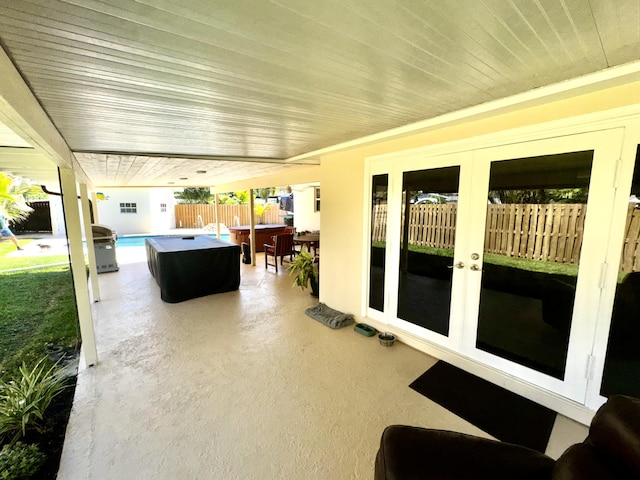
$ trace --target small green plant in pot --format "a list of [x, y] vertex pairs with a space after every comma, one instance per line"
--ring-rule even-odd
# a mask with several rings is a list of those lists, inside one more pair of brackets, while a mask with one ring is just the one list
[[301, 251], [296, 255], [289, 265], [289, 276], [295, 276], [293, 286], [299, 286], [303, 291], [311, 284], [312, 295], [317, 297], [319, 294], [319, 285], [318, 274], [314, 262], [315, 258], [304, 246]]

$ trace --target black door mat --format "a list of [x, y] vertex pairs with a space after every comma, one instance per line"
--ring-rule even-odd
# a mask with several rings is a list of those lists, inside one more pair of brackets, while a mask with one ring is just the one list
[[418, 392], [498, 439], [502, 441], [525, 446], [541, 452], [545, 452], [556, 417], [556, 412], [440, 360], [411, 384], [410, 388]]

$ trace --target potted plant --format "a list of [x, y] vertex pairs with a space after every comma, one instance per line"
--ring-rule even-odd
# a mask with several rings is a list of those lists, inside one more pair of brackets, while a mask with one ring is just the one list
[[315, 257], [304, 246], [299, 253], [295, 255], [293, 260], [289, 263], [289, 276], [295, 276], [293, 286], [300, 286], [303, 290], [311, 284], [311, 294], [317, 297], [319, 294], [319, 283], [318, 274], [314, 263]]

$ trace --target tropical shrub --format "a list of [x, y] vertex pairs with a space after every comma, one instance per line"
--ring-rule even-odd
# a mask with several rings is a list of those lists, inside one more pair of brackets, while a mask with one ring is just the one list
[[42, 466], [46, 458], [36, 445], [27, 445], [21, 442], [11, 445], [5, 445], [0, 452], [0, 480], [26, 480], [34, 477], [34, 476]]
[[183, 191], [174, 193], [174, 198], [178, 200], [178, 203], [183, 204], [211, 204], [214, 197], [211, 193], [210, 188], [196, 187], [191, 188], [184, 188]]
[[269, 210], [272, 206], [274, 204], [266, 203], [258, 203], [254, 205], [254, 211], [256, 215], [258, 218], [258, 223], [262, 224], [264, 215], [268, 209]]
[[60, 368], [55, 364], [46, 370], [46, 357], [38, 362], [32, 370], [28, 370], [24, 364], [19, 368], [21, 376], [18, 380], [0, 381], [0, 436], [13, 444], [32, 429], [42, 433], [45, 412], [54, 398], [65, 388], [65, 379]]
[[13, 221], [20, 221], [26, 219], [33, 209], [26, 204], [26, 202], [47, 197], [42, 190], [40, 186], [33, 185], [18, 177], [13, 177], [0, 171], [0, 214]]

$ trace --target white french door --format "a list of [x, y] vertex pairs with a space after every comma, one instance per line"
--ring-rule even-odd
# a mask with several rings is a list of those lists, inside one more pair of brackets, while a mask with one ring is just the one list
[[[441, 155], [422, 155], [372, 164], [372, 191], [384, 192], [384, 207], [380, 203], [376, 212], [386, 212], [384, 242], [373, 233], [381, 226], [372, 213], [372, 233], [368, 315], [468, 358], [578, 402], [585, 403], [589, 362], [594, 340], [608, 236], [606, 227], [613, 203], [615, 166], [624, 130], [620, 128]], [[374, 252], [385, 251], [373, 262]]]
[[[408, 332], [442, 346], [456, 350], [461, 348], [462, 321], [464, 317], [464, 288], [466, 270], [453, 267], [453, 251], [467, 249], [465, 230], [467, 224], [465, 211], [471, 182], [472, 153], [467, 153], [426, 158], [414, 158], [398, 163], [386, 163], [375, 165], [375, 172], [372, 176], [372, 203], [379, 202], [372, 209], [372, 239], [370, 260], [368, 317], [391, 323]], [[384, 243], [380, 235], [381, 219], [384, 223]], [[426, 224], [428, 228], [416, 229]], [[447, 199], [456, 199], [447, 203]], [[381, 210], [387, 215], [380, 215]]]

